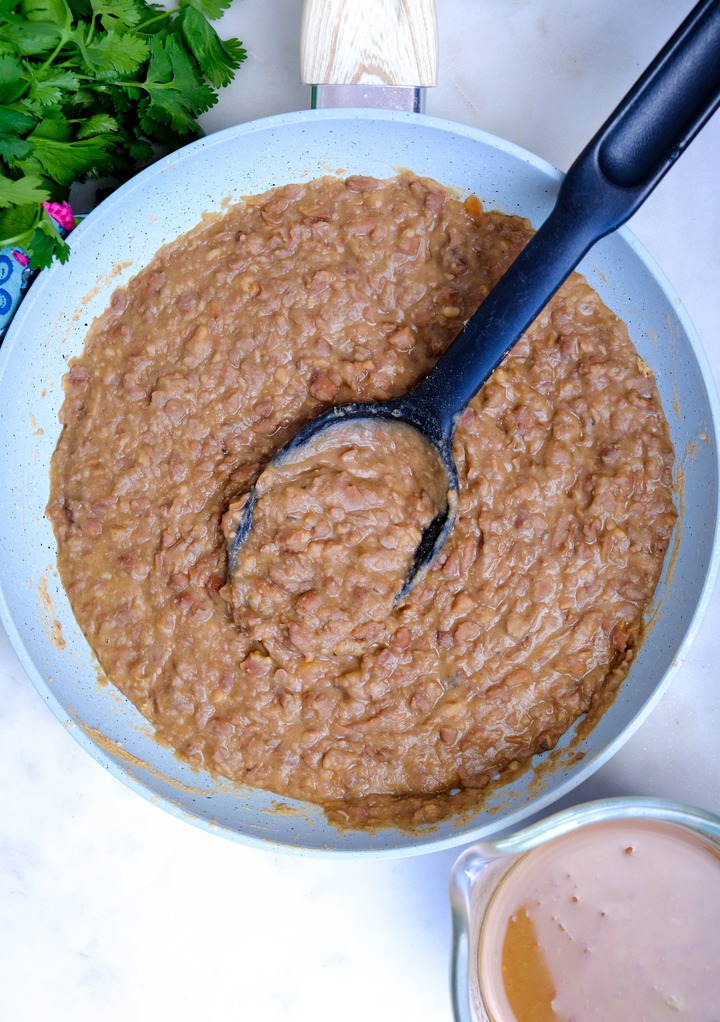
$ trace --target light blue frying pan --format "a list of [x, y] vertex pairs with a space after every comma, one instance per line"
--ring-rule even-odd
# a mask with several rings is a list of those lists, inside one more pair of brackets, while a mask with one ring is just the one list
[[70, 262], [44, 272], [32, 286], [0, 350], [0, 616], [24, 668], [43, 699], [88, 752], [127, 785], [165, 809], [200, 826], [249, 844], [321, 854], [404, 855], [467, 843], [514, 824], [563, 796], [605, 762], [634, 732], [666, 690], [697, 630], [718, 564], [718, 404], [703, 351], [678, 298], [658, 268], [625, 228], [599, 242], [578, 267], [608, 305], [625, 320], [640, 355], [654, 370], [677, 454], [676, 484], [680, 519], [650, 617], [648, 635], [616, 700], [589, 734], [575, 740], [574, 731], [512, 783], [492, 793], [475, 816], [408, 833], [390, 829], [371, 834], [337, 831], [318, 808], [198, 773], [154, 741], [151, 727], [103, 676], [75, 621], [57, 573], [55, 540], [44, 510], [48, 497], [50, 460], [60, 432], [61, 381], [70, 358], [80, 354], [89, 323], [106, 308], [113, 290], [129, 281], [162, 246], [197, 223], [205, 213], [221, 212], [229, 202], [283, 183], [306, 180], [340, 167], [343, 173], [390, 177], [402, 166], [479, 197], [485, 206], [528, 217], [537, 228], [548, 215], [563, 177], [556, 169], [526, 151], [475, 129], [410, 112], [349, 109], [307, 111], [250, 122], [203, 139], [146, 170], [112, 195], [72, 233]]

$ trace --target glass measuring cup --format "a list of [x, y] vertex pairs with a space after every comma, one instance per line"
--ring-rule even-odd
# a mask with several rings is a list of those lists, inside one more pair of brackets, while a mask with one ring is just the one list
[[[483, 928], [496, 895], [517, 865], [528, 862], [535, 850], [539, 856], [549, 843], [556, 843], [557, 854], [562, 856], [561, 840], [591, 825], [617, 821], [642, 824], [673, 824], [703, 841], [706, 849], [720, 857], [720, 817], [689, 806], [667, 800], [636, 797], [622, 797], [586, 803], [558, 813], [507, 836], [474, 844], [463, 852], [456, 862], [451, 873], [449, 888], [453, 929], [450, 986], [455, 1022], [515, 1022], [516, 1015], [499, 1013], [490, 1006], [494, 998], [484, 981], [480, 958]], [[720, 913], [719, 903], [715, 906], [717, 918]]]

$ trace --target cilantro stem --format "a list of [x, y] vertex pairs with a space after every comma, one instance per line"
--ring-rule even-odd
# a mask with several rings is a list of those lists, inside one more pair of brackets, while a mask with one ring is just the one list
[[113, 87], [133, 88], [142, 89], [149, 92], [159, 89], [174, 88], [174, 82], [153, 82], [149, 83], [140, 81], [131, 81], [116, 80], [111, 83]]
[[48, 58], [39, 65], [38, 72], [44, 71], [47, 68], [53, 63], [67, 42], [67, 37], [61, 36], [61, 39], [58, 43], [53, 51]]
[[179, 7], [171, 10], [165, 11], [158, 14], [154, 17], [150, 18], [145, 21], [141, 22], [137, 25], [136, 30], [139, 32], [154, 24], [159, 21], [162, 21], [166, 19], [170, 19], [179, 12]]
[[53, 63], [67, 43], [70, 37], [72, 29], [72, 16], [69, 9], [66, 8], [66, 16], [65, 23], [61, 31], [60, 39], [52, 53], [39, 65], [37, 73], [43, 71]]
[[0, 237], [0, 248], [9, 248], [13, 246], [22, 246], [23, 244], [27, 244], [28, 238], [31, 237], [34, 232], [34, 227], [22, 232], [22, 233], [9, 237]]

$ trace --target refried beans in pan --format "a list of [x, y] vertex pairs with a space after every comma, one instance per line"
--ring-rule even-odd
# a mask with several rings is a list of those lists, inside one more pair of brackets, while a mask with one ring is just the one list
[[[66, 377], [61, 436], [52, 462], [49, 510], [57, 538], [59, 570], [77, 619], [106, 674], [185, 761], [228, 779], [320, 804], [339, 824], [415, 826], [482, 803], [482, 789], [498, 774], [553, 746], [578, 717], [607, 701], [624, 677], [642, 636], [643, 611], [656, 586], [676, 517], [672, 501], [672, 446], [652, 374], [633, 347], [625, 327], [577, 273], [571, 277], [464, 412], [454, 442], [460, 483], [456, 525], [433, 566], [404, 599], [394, 605], [382, 588], [382, 560], [396, 567], [429, 497], [421, 483], [412, 493], [404, 523], [395, 513], [405, 482], [389, 487], [385, 507], [358, 480], [366, 453], [347, 446], [337, 486], [356, 488], [338, 502], [311, 501], [312, 479], [296, 480], [295, 494], [264, 495], [276, 523], [233, 579], [226, 578], [226, 530], [232, 531], [233, 511], [272, 456], [306, 422], [330, 405], [398, 396], [424, 376], [532, 234], [528, 222], [455, 199], [437, 183], [406, 174], [392, 180], [327, 178], [277, 189], [247, 200], [162, 249], [95, 323]], [[350, 549], [366, 537], [375, 543], [364, 561]], [[379, 520], [391, 539], [377, 541]]]

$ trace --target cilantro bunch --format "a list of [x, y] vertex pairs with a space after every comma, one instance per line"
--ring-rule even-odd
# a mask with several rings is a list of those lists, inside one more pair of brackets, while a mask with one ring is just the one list
[[17, 246], [26, 249], [35, 268], [47, 267], [55, 256], [64, 262], [70, 252], [42, 202], [65, 202], [73, 182], [108, 176], [121, 181], [162, 153], [175, 149], [203, 134], [196, 118], [217, 102], [217, 89], [228, 84], [247, 54], [237, 39], [222, 40], [210, 22], [221, 16], [232, 0], [181, 0], [175, 10], [139, 0], [0, 0], [0, 247]]

